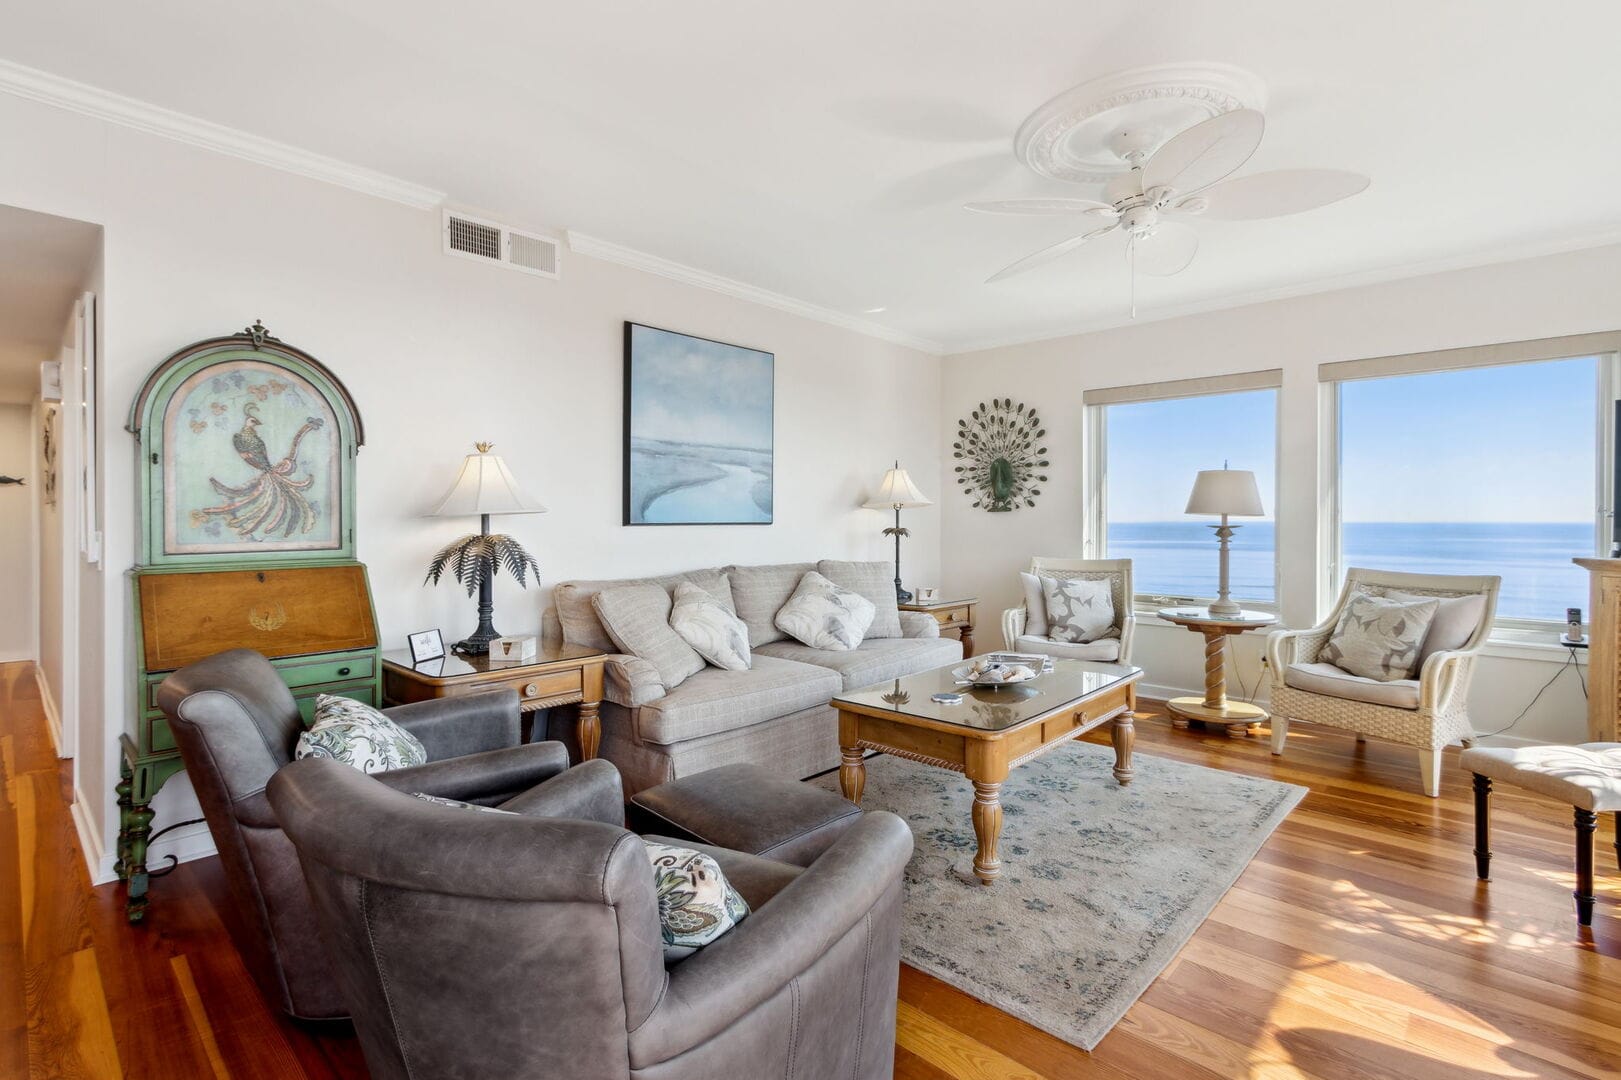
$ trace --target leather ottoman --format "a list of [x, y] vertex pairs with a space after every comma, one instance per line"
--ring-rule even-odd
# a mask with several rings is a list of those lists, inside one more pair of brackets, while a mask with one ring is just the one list
[[806, 783], [786, 780], [751, 764], [731, 764], [639, 791], [627, 805], [627, 825], [633, 832], [673, 837], [807, 867], [862, 815], [861, 809], [838, 795]]

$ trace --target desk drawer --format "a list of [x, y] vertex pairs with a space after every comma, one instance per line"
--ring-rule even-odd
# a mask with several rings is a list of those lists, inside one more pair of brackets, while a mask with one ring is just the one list
[[313, 722], [313, 716], [317, 699], [321, 694], [347, 697], [368, 705], [376, 705], [375, 684], [371, 682], [350, 685], [321, 685], [302, 692], [295, 691], [294, 697], [304, 726], [308, 728]]
[[296, 692], [301, 688], [313, 686], [371, 679], [376, 671], [376, 655], [370, 651], [350, 654], [326, 654], [321, 656], [279, 660], [273, 662], [285, 683]]

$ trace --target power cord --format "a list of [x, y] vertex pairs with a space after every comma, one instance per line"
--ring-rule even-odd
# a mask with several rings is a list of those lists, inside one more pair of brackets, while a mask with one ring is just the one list
[[1513, 728], [1524, 719], [1542, 696], [1559, 678], [1569, 668], [1575, 667], [1577, 677], [1582, 689], [1584, 699], [1588, 698], [1588, 690], [1585, 679], [1581, 674], [1577, 648], [1567, 646], [1568, 657], [1543, 685], [1510, 724], [1498, 730], [1473, 736], [1477, 740], [1489, 738], [1505, 733]]

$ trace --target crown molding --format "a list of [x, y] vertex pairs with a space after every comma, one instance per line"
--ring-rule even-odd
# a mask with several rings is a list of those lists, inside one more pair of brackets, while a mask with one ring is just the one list
[[693, 267], [609, 241], [570, 230], [568, 234], [568, 249], [573, 253], [622, 265], [782, 311], [918, 350], [939, 358], [946, 350], [941, 343], [907, 334], [889, 327]]
[[1156, 310], [1140, 310], [1137, 318], [1117, 316], [1075, 323], [1063, 329], [1027, 335], [953, 341], [945, 343], [943, 356], [954, 356], [1056, 340], [1110, 330], [1313, 295], [1378, 285], [1455, 271], [1497, 265], [1621, 244], [1621, 225], [1579, 237], [1475, 253], [1422, 262], [1349, 273], [1286, 286], [1227, 295]]
[[82, 83], [0, 59], [0, 91], [83, 115], [284, 171], [334, 184], [419, 209], [433, 209], [447, 199], [444, 193], [379, 172]]

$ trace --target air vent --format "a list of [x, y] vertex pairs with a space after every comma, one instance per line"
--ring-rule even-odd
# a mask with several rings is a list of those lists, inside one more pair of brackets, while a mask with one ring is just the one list
[[443, 249], [446, 254], [492, 263], [523, 272], [547, 277], [556, 278], [559, 272], [559, 242], [554, 238], [542, 235], [519, 232], [498, 223], [447, 210], [443, 214]]

